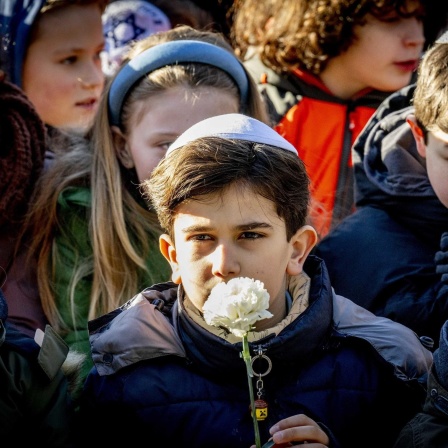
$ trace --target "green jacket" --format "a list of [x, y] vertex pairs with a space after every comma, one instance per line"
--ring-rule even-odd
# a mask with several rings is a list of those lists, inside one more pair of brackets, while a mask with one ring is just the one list
[[[80, 260], [92, 259], [92, 247], [89, 235], [89, 218], [91, 206], [91, 190], [85, 187], [70, 187], [63, 191], [58, 200], [58, 214], [60, 221], [59, 232], [56, 237], [57, 253], [55, 279], [54, 286], [58, 309], [62, 317], [69, 327], [68, 331], [61, 335], [71, 351], [75, 351], [86, 355], [85, 359], [73, 390], [73, 397], [76, 398], [82, 387], [85, 379], [93, 364], [90, 353], [90, 347], [87, 328], [90, 296], [93, 278], [92, 270], [87, 271], [78, 284], [75, 292], [76, 314], [73, 318], [70, 306], [70, 285], [74, 271]], [[139, 289], [135, 293], [154, 284], [169, 280], [171, 275], [170, 266], [160, 252], [158, 240], [159, 234], [148, 235], [150, 243], [150, 254], [147, 259], [147, 264], [150, 276], [142, 274]]]

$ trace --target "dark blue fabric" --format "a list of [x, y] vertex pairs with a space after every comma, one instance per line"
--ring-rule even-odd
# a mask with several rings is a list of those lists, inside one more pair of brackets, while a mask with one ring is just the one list
[[[239, 354], [241, 346], [230, 344], [200, 327], [175, 305], [168, 317], [177, 329], [188, 355], [186, 359], [174, 356], [163, 356], [135, 363], [111, 375], [99, 376], [95, 368], [87, 379], [81, 414], [82, 422], [92, 444], [112, 445], [116, 432], [112, 428], [122, 428], [126, 433], [126, 440], [131, 446], [142, 440], [153, 446], [185, 446], [191, 448], [247, 448], [254, 443], [252, 420], [249, 411], [249, 396], [245, 366]], [[263, 386], [268, 407], [268, 419], [259, 423], [262, 442], [268, 441], [268, 429], [280, 419], [299, 413], [305, 413], [329, 429], [333, 435], [330, 447], [356, 448], [391, 447], [402, 425], [415, 413], [420, 402], [420, 395], [395, 377], [391, 366], [383, 361], [365, 341], [335, 333], [332, 320], [332, 291], [324, 264], [318, 259], [310, 255], [304, 269], [312, 278], [309, 308], [276, 337], [269, 336], [251, 345], [254, 351], [260, 346], [272, 362], [272, 371], [263, 378]]]
[[405, 425], [398, 438], [394, 448], [446, 448], [448, 445], [448, 320], [443, 326], [441, 331], [439, 348], [434, 352], [434, 363], [430, 374], [428, 378], [427, 389], [427, 397], [422, 412], [420, 412]]
[[440, 337], [440, 343], [439, 348], [435, 351], [434, 356], [434, 366], [438, 380], [443, 387], [448, 391], [448, 322], [447, 320], [441, 330]]
[[5, 298], [1, 289], [0, 287], [0, 320], [5, 321], [8, 315], [8, 306]]
[[412, 85], [392, 95], [382, 104], [355, 143], [352, 154], [354, 163], [356, 211], [335, 228], [317, 246], [314, 253], [324, 259], [335, 291], [378, 315], [390, 318], [408, 326], [420, 336], [430, 336], [437, 343], [441, 327], [448, 317], [448, 294], [440, 294], [441, 285], [434, 261], [442, 233], [448, 229], [448, 211], [438, 199], [433, 190], [426, 173], [425, 161], [418, 155], [410, 128], [405, 119], [412, 109], [409, 105], [415, 86]]
[[33, 357], [37, 358], [40, 348], [38, 344], [31, 338], [27, 336], [17, 329], [13, 324], [9, 323], [7, 319], [8, 315], [8, 309], [6, 300], [1, 289], [0, 290], [0, 320], [3, 325], [2, 331], [4, 331], [3, 340], [0, 346], [7, 347], [29, 357]]

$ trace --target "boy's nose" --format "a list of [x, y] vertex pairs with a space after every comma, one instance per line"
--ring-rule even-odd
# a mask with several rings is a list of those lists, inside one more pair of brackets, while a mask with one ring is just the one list
[[415, 17], [410, 17], [412, 18], [407, 19], [407, 24], [406, 31], [404, 37], [405, 44], [408, 45], [420, 46], [423, 47], [425, 40], [423, 22], [419, 19]]
[[216, 248], [212, 255], [213, 259], [212, 264], [212, 274], [219, 277], [224, 278], [230, 276], [238, 276], [240, 272], [240, 265], [233, 252], [229, 245], [223, 244], [219, 244]]

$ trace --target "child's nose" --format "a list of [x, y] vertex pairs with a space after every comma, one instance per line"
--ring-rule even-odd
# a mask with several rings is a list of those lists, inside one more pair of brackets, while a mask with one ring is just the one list
[[411, 17], [406, 21], [407, 23], [406, 31], [404, 36], [404, 40], [407, 45], [418, 45], [423, 47], [425, 40], [423, 23], [422, 20], [415, 17]]
[[94, 63], [87, 65], [84, 70], [82, 76], [78, 79], [82, 83], [83, 87], [91, 88], [96, 87], [103, 85], [105, 78], [104, 74], [100, 66]]
[[240, 265], [236, 257], [235, 251], [231, 247], [229, 244], [219, 244], [216, 248], [212, 255], [213, 259], [212, 264], [212, 272], [214, 276], [222, 277], [222, 278], [230, 276], [238, 276], [240, 271]]

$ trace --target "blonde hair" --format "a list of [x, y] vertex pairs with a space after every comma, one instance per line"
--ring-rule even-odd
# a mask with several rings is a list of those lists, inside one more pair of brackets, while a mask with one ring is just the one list
[[443, 132], [448, 133], [448, 117], [446, 112], [448, 109], [448, 93], [447, 89], [448, 81], [448, 43], [435, 43], [424, 55], [419, 65], [416, 86], [413, 96], [413, 103], [415, 110], [415, 116], [424, 129], [432, 130], [437, 127]]

